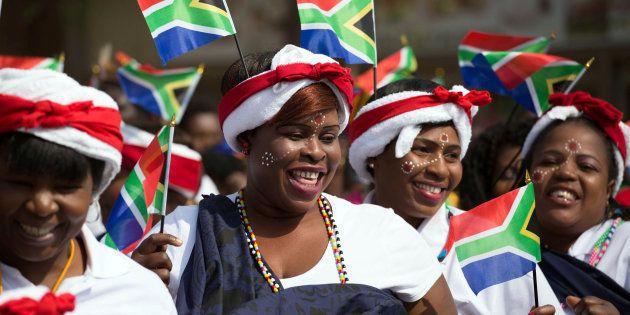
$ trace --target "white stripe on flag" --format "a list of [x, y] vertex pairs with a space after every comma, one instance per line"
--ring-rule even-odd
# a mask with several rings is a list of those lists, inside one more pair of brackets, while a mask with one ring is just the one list
[[298, 10], [309, 9], [314, 9], [319, 11], [324, 15], [328, 17], [334, 15], [345, 6], [350, 2], [353, 0], [344, 0], [342, 1], [341, 1], [336, 5], [332, 8], [330, 10], [326, 11], [316, 5], [312, 3], [302, 3], [298, 4]]
[[178, 20], [174, 20], [155, 29], [151, 34], [153, 38], [157, 37], [162, 33], [176, 27], [181, 27], [186, 29], [209, 34], [213, 34], [221, 36], [227, 36], [232, 34], [227, 31], [222, 29], [202, 26], [189, 23], [184, 21]]
[[509, 62], [513, 59], [521, 54], [521, 52], [510, 52], [503, 58], [498, 61], [494, 64], [493, 63], [492, 68], [495, 72], [500, 68]]
[[139, 223], [143, 231], [145, 230], [147, 222], [145, 220], [142, 215], [140, 211], [136, 206], [132, 197], [128, 194], [127, 190], [123, 187], [120, 194], [123, 199], [128, 206], [137, 222]]
[[376, 61], [373, 61], [365, 54], [348, 45], [341, 39], [330, 25], [325, 23], [311, 23], [309, 24], [302, 24], [301, 27], [302, 30], [316, 30], [327, 29], [333, 31], [337, 37], [342, 47], [346, 50], [353, 54], [360, 59], [368, 63], [373, 63]]
[[497, 255], [503, 254], [504, 253], [509, 252], [524, 258], [530, 261], [536, 261], [536, 258], [530, 254], [523, 251], [522, 250], [512, 246], [506, 246], [499, 248], [489, 252], [478, 255], [473, 256], [463, 261], [460, 261], [460, 265], [462, 268], [469, 264]]
[[525, 81], [527, 85], [530, 96], [532, 100], [537, 117], [540, 117], [542, 114], [542, 110], [541, 105], [539, 101], [537, 93], [532, 80], [531, 81], [531, 77], [528, 77]]
[[150, 83], [129, 73], [127, 70], [120, 66], [119, 71], [129, 80], [150, 90], [160, 109], [161, 113], [165, 113], [166, 111], [165, 105], [159, 93], [156, 88]]
[[173, 4], [174, 2], [174, 0], [165, 0], [151, 6], [143, 11], [142, 12], [145, 17], [163, 8]]

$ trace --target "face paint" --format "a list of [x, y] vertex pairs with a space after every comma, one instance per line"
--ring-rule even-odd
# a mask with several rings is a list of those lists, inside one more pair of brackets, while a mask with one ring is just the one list
[[549, 168], [542, 166], [535, 169], [532, 174], [532, 182], [537, 183], [541, 183], [546, 176], [556, 171], [562, 167], [570, 161], [570, 157], [579, 153], [582, 148], [582, 144], [573, 138], [567, 140], [563, 148], [569, 153], [568, 157], [564, 162], [559, 165]]
[[420, 168], [425, 167], [440, 160], [444, 158], [444, 149], [449, 140], [448, 134], [442, 133], [439, 138], [440, 149], [437, 154], [437, 157], [427, 161], [419, 162], [415, 162], [408, 160], [403, 159], [402, 165], [401, 166], [401, 170], [403, 174], [408, 175], [412, 173], [416, 167]]

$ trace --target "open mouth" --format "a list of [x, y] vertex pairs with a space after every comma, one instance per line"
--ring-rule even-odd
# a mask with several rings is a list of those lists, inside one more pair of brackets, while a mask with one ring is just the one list
[[445, 196], [447, 188], [420, 182], [413, 182], [413, 186], [418, 193], [425, 202], [431, 205], [436, 205], [441, 202], [442, 202]]
[[18, 224], [23, 235], [28, 239], [35, 241], [43, 241], [48, 239], [52, 239], [54, 236], [53, 232], [57, 226], [56, 225], [42, 226], [36, 226], [23, 223], [18, 221]]
[[322, 179], [326, 172], [315, 171], [309, 170], [290, 170], [288, 172], [289, 182], [298, 195], [306, 199], [313, 199], [322, 192]]
[[578, 195], [574, 192], [569, 190], [563, 189], [554, 189], [548, 193], [548, 195], [553, 202], [563, 205], [569, 205], [573, 204], [579, 200], [579, 199]]
[[302, 184], [307, 185], [316, 185], [320, 178], [324, 175], [323, 172], [302, 171], [300, 170], [294, 170], [289, 172], [291, 177]]

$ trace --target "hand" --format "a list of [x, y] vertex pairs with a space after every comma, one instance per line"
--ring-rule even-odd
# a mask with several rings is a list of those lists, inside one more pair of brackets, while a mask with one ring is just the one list
[[551, 305], [547, 304], [536, 308], [532, 307], [532, 308], [528, 314], [529, 315], [551, 315], [555, 314], [555, 308]]
[[167, 245], [171, 245], [179, 247], [184, 243], [181, 240], [170, 234], [157, 233], [151, 235], [140, 244], [132, 254], [131, 258], [144, 267], [156, 273], [165, 284], [168, 285], [170, 281], [170, 272], [172, 268], [172, 263], [166, 252]]
[[605, 300], [592, 296], [588, 296], [581, 298], [574, 296], [568, 296], [566, 299], [566, 304], [570, 306], [576, 315], [602, 314], [611, 315], [619, 315], [620, 313], [613, 304]]

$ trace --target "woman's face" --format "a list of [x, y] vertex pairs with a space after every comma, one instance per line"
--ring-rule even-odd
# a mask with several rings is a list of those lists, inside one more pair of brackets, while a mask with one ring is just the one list
[[91, 173], [81, 180], [70, 180], [45, 176], [26, 175], [14, 172], [0, 165], [0, 194], [2, 198], [0, 205], [0, 253], [2, 261], [13, 263], [18, 263], [22, 261], [39, 262], [54, 258], [68, 248], [68, 243], [79, 234], [86, 217], [89, 206], [92, 200], [93, 184]]
[[521, 147], [519, 146], [507, 146], [501, 148], [498, 153], [493, 167], [491, 180], [493, 180], [494, 185], [491, 189], [492, 195], [492, 199], [510, 191], [514, 185], [514, 184], [517, 179], [523, 158], [518, 157]]
[[577, 121], [570, 121], [556, 126], [542, 138], [532, 153], [532, 158], [530, 170], [535, 189], [536, 215], [542, 229], [568, 235], [576, 236], [600, 222], [604, 219], [606, 205], [614, 185], [614, 180], [609, 180], [609, 158], [607, 154], [607, 140], [585, 123]]
[[458, 134], [452, 125], [439, 125], [437, 126], [423, 126], [421, 131], [414, 141], [411, 151], [401, 158], [396, 158], [394, 152], [395, 148], [394, 141], [387, 146], [384, 152], [374, 159], [375, 202], [383, 206], [392, 208], [409, 223], [418, 222], [425, 218], [433, 216], [460, 182], [462, 174], [461, 156], [461, 148]]
[[340, 130], [338, 114], [336, 110], [324, 111], [302, 120], [282, 123], [274, 125], [264, 125], [258, 128], [250, 138], [251, 147], [248, 164], [247, 189], [252, 188], [264, 196], [278, 208], [291, 212], [304, 212], [313, 207], [316, 200], [333, 178], [341, 158], [341, 154], [338, 137]]

